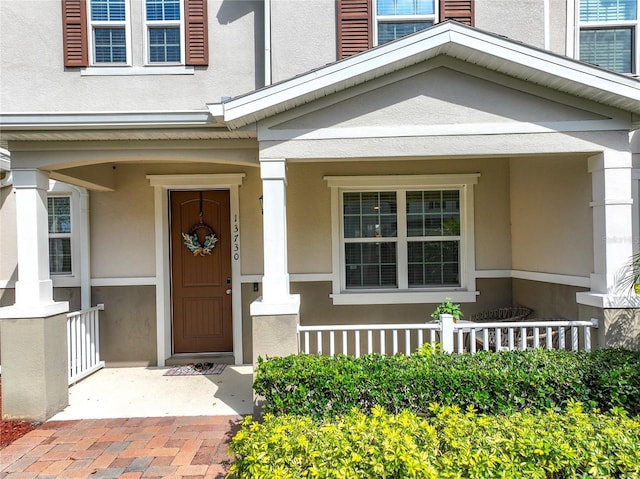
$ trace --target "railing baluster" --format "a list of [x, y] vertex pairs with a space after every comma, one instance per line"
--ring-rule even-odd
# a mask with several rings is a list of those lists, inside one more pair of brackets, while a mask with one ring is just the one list
[[385, 330], [381, 328], [379, 337], [380, 341], [380, 354], [385, 356], [386, 352], [386, 343]]
[[462, 329], [458, 329], [456, 332], [457, 336], [457, 352], [460, 353], [464, 352], [464, 334]]
[[572, 348], [572, 351], [578, 351], [579, 346], [578, 333], [578, 329], [575, 327], [571, 327]]
[[488, 328], [484, 328], [482, 332], [483, 332], [483, 349], [486, 351], [488, 351], [490, 347], [489, 342], [489, 332]]
[[499, 352], [502, 348], [502, 334], [501, 329], [502, 328], [499, 327], [495, 328], [495, 340], [496, 344], [495, 345], [495, 350]]
[[533, 346], [535, 349], [539, 348], [539, 329], [538, 327], [534, 327], [533, 330]]
[[368, 345], [367, 350], [368, 354], [371, 354], [373, 351], [373, 332], [372, 330], [368, 330], [367, 333], [367, 341]]
[[407, 356], [411, 354], [411, 334], [409, 329], [405, 330], [405, 355], [407, 355]]
[[398, 352], [398, 333], [397, 329], [393, 329], [392, 332], [392, 347], [393, 355], [396, 355]]
[[547, 350], [552, 350], [553, 348], [553, 335], [552, 328], [547, 326], [546, 331], [546, 346]]
[[421, 348], [424, 343], [423, 338], [424, 338], [423, 329], [418, 329], [418, 333], [417, 340], [418, 341], [417, 348]]
[[508, 331], [508, 345], [509, 351], [511, 351], [515, 349], [514, 340], [514, 330], [513, 328], [509, 328]]
[[524, 328], [520, 328], [520, 349], [522, 350], [526, 350], [527, 348], [527, 328], [523, 327]]
[[348, 347], [347, 338], [348, 334], [347, 330], [343, 330], [342, 333], [342, 354], [347, 355], [348, 353]]
[[356, 330], [355, 333], [355, 356], [356, 358], [360, 357], [360, 330]]
[[591, 331], [589, 327], [585, 327], [587, 328], [584, 328], [584, 345], [585, 351], [590, 352], [591, 350]]
[[330, 357], [333, 357], [335, 354], [335, 331], [331, 329], [329, 338], [330, 344]]
[[470, 331], [470, 352], [475, 354], [476, 350], [476, 330], [477, 329], [473, 328]]

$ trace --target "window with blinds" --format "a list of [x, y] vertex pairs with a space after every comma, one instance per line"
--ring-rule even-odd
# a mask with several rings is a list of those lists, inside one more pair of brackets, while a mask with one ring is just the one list
[[436, 5], [435, 0], [376, 0], [376, 34], [377, 44], [380, 45], [426, 28], [434, 24], [436, 17]]
[[580, 23], [579, 52], [580, 60], [620, 73], [637, 73], [638, 37], [638, 0], [581, 0], [579, 15]]
[[181, 0], [145, 0], [146, 11], [147, 47], [146, 51], [147, 57], [147, 62], [153, 64], [162, 63], [181, 64], [183, 56], [183, 44], [182, 39], [184, 29]]
[[129, 49], [128, 43], [130, 35], [128, 31], [128, 4], [123, 0], [90, 0], [90, 20], [92, 51], [92, 60], [94, 64], [127, 64], [129, 57], [128, 53]]
[[48, 199], [48, 221], [49, 243], [49, 262], [50, 274], [57, 275], [72, 274], [72, 257], [71, 236], [72, 232], [71, 211], [71, 196], [50, 196]]

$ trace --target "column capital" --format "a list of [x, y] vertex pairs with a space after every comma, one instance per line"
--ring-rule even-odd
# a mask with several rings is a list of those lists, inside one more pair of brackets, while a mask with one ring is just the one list
[[280, 159], [260, 158], [260, 162], [261, 178], [264, 180], [282, 180], [286, 181], [286, 159]]
[[14, 189], [38, 189], [46, 191], [49, 189], [49, 173], [41, 170], [35, 169], [12, 169], [13, 185]]
[[605, 150], [588, 158], [588, 171], [592, 172], [605, 169], [626, 168], [632, 168], [632, 157], [631, 153], [627, 151]]

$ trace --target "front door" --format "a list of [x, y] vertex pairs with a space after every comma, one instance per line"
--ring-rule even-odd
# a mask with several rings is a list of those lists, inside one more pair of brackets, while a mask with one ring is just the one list
[[171, 191], [170, 196], [171, 251], [171, 298], [173, 345], [174, 353], [232, 352], [231, 244], [230, 237], [230, 204], [228, 191]]

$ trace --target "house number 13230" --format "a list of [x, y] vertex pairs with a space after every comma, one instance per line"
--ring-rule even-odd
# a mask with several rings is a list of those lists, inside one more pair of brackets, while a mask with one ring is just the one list
[[234, 261], [238, 261], [240, 257], [239, 250], [240, 250], [239, 243], [239, 233], [238, 214], [234, 215], [233, 232], [233, 241], [232, 245], [233, 257]]

